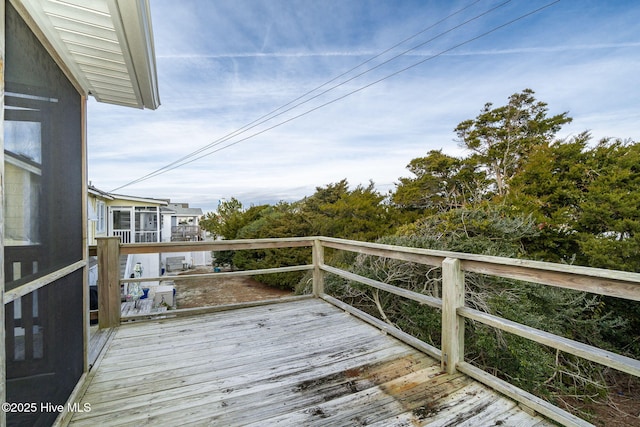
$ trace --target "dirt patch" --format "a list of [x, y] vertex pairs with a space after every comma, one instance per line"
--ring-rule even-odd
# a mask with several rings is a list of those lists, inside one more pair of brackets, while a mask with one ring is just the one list
[[610, 392], [605, 402], [599, 402], [589, 403], [577, 401], [575, 398], [567, 398], [563, 400], [565, 409], [569, 410], [578, 408], [578, 412], [583, 412], [585, 415], [577, 414], [586, 419], [598, 427], [635, 427], [640, 426], [640, 378], [636, 378], [626, 374], [620, 373], [613, 373], [607, 378]]
[[[280, 298], [293, 295], [292, 292], [278, 289], [268, 286], [249, 277], [227, 277], [221, 276], [220, 278], [186, 279], [175, 282], [177, 308], [192, 308], [271, 299]], [[204, 274], [213, 272], [211, 268], [197, 268], [181, 274]]]

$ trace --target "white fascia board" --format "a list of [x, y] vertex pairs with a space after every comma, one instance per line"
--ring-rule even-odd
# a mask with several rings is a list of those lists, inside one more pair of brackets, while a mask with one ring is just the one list
[[143, 108], [156, 109], [160, 104], [157, 77], [154, 42], [150, 8], [148, 0], [108, 0], [108, 4], [126, 60], [127, 66], [134, 82], [134, 89], [142, 101]]
[[161, 206], [165, 206], [169, 203], [165, 200], [156, 199], [125, 195], [110, 193], [114, 200], [123, 200], [139, 202], [152, 204]]
[[[93, 95], [98, 101], [129, 107], [156, 109], [160, 105], [149, 0], [94, 0], [85, 2], [81, 0], [10, 0], [16, 9], [29, 16], [28, 23], [35, 25], [78, 85], [84, 95]], [[122, 57], [122, 71], [117, 70]]]

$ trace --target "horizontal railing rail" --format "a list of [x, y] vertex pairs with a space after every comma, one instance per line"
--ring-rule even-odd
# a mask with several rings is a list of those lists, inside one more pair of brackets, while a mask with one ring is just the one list
[[251, 276], [277, 273], [303, 271], [312, 270], [314, 266], [310, 264], [308, 265], [301, 265], [249, 270], [209, 273], [197, 274], [182, 274], [175, 276], [162, 276], [139, 278], [132, 278], [120, 279], [120, 283], [139, 283], [165, 281], [177, 281], [193, 279], [201, 279], [227, 277], [234, 277]]
[[[449, 373], [462, 372], [552, 419], [565, 425], [583, 426], [591, 424], [464, 361], [464, 321], [469, 319], [632, 375], [640, 377], [640, 361], [524, 325], [464, 306], [465, 272], [471, 272], [631, 300], [640, 302], [640, 274], [542, 262], [354, 241], [324, 237], [299, 237], [293, 238], [216, 241], [212, 242], [174, 242], [143, 244], [121, 244], [118, 239], [108, 238], [98, 240], [98, 251], [100, 274], [101, 293], [105, 293], [115, 298], [109, 303], [106, 296], [100, 296], [100, 326], [119, 324], [119, 287], [121, 282], [137, 282], [229, 276], [252, 275], [308, 270], [313, 272], [313, 294], [377, 326], [385, 331], [439, 359], [443, 370]], [[244, 271], [120, 280], [117, 261], [120, 254], [175, 252], [244, 250], [294, 247], [311, 247], [313, 264]], [[387, 323], [325, 293], [323, 277], [327, 274], [333, 274], [355, 282], [442, 310], [441, 350], [429, 345]], [[442, 269], [442, 299], [405, 289], [359, 275], [324, 263], [324, 252], [327, 248], [438, 267]], [[103, 314], [108, 318], [103, 322]]]

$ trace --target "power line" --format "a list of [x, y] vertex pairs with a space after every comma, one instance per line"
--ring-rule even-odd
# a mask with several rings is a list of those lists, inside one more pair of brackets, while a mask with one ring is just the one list
[[[477, 40], [527, 17], [537, 13], [561, 1], [555, 0], [487, 31], [428, 57], [354, 90], [285, 120], [255, 133], [188, 161], [183, 160], [193, 157], [195, 152], [181, 159], [140, 178], [117, 188], [113, 191], [154, 177], [191, 163], [274, 129], [317, 110], [353, 95], [381, 82], [429, 61], [439, 57], [453, 50]], [[372, 70], [417, 48], [414, 47], [371, 69], [366, 71], [299, 104], [258, 124], [261, 124], [305, 103]], [[511, 1], [509, 0], [492, 9], [457, 26], [445, 32], [445, 34], [480, 17]], [[229, 139], [219, 140], [197, 151], [197, 155]], [[234, 137], [258, 125], [254, 125], [240, 132], [236, 131]], [[300, 99], [328, 83], [326, 83], [296, 99]], [[429, 41], [442, 36], [439, 35]], [[417, 46], [423, 46], [426, 42]], [[294, 101], [284, 105], [290, 105]], [[329, 81], [334, 81], [337, 77]], [[278, 111], [281, 107], [273, 111]]]
[[[337, 87], [335, 86], [286, 110], [276, 114], [279, 111], [310, 95], [318, 90], [343, 77], [409, 41], [451, 18], [461, 13], [482, 0], [476, 0], [468, 5], [450, 14], [442, 19], [397, 43], [389, 48], [325, 82], [277, 108], [232, 132], [162, 167], [128, 183], [114, 189], [112, 192], [134, 184], [154, 177], [174, 169], [176, 165], [181, 166], [183, 162], [211, 148], [229, 140], [283, 114]], [[343, 84], [354, 79], [353, 78], [342, 83]], [[402, 53], [403, 54], [411, 50], [411, 49]]]

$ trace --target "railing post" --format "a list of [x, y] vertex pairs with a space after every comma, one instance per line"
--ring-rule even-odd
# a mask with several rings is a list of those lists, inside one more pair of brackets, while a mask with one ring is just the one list
[[324, 262], [324, 247], [319, 239], [315, 239], [313, 242], [312, 251], [312, 262], [314, 267], [313, 272], [313, 295], [316, 297], [321, 297], [324, 293], [324, 271], [320, 269]]
[[98, 278], [98, 301], [99, 329], [115, 327], [120, 324], [121, 305], [120, 296], [120, 265], [119, 261], [120, 251], [120, 237], [97, 238]]
[[457, 307], [464, 307], [464, 293], [465, 289], [464, 278], [464, 272], [462, 271], [459, 259], [447, 258], [442, 262], [442, 299], [443, 303], [442, 314], [442, 350], [441, 369], [449, 374], [455, 373], [457, 363], [464, 360], [464, 318], [457, 314]]

